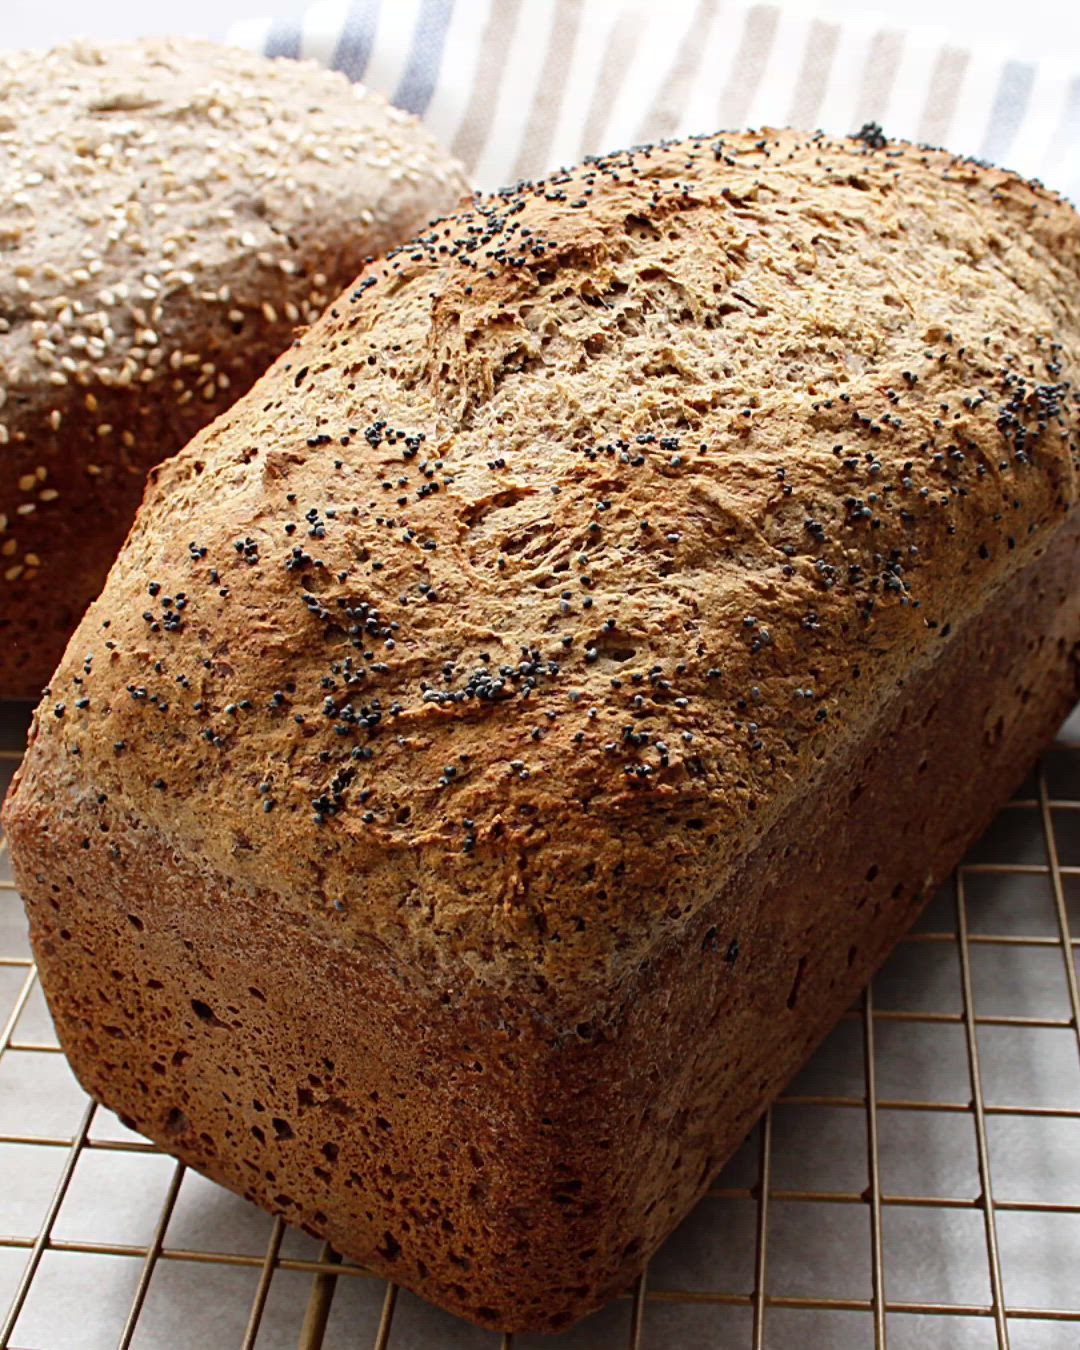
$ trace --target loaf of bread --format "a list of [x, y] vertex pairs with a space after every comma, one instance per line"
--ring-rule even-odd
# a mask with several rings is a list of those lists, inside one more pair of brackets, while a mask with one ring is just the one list
[[86, 1089], [186, 1162], [433, 1301], [490, 1327], [560, 1329], [625, 1287], [858, 991], [1011, 789], [1076, 697], [1080, 630], [1077, 373], [1080, 368], [1080, 220], [1059, 197], [1006, 173], [912, 146], [767, 131], [622, 152], [476, 202], [366, 271], [234, 408], [159, 470], [104, 593], [88, 611], [39, 710], [6, 818], [42, 977], [63, 1046]]
[[338, 76], [301, 62], [271, 61], [206, 43], [155, 40], [101, 47], [78, 44], [44, 54], [0, 53], [0, 697], [39, 697], [87, 603], [98, 593], [142, 497], [146, 472], [232, 403], [287, 345], [297, 324], [311, 322], [372, 255], [399, 243], [466, 191], [460, 170], [415, 121]]

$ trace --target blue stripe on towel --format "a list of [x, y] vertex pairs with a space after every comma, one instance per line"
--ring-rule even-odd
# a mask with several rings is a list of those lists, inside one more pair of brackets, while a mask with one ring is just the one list
[[395, 105], [421, 117], [425, 113], [437, 83], [441, 67], [445, 42], [454, 7], [454, 0], [422, 0], [408, 63], [392, 100]]
[[1032, 64], [1010, 60], [1003, 67], [980, 154], [982, 158], [1001, 165], [1009, 152], [1026, 113], [1035, 79], [1035, 68]]
[[280, 57], [298, 59], [301, 54], [300, 45], [301, 37], [299, 23], [275, 20], [271, 26], [265, 42], [265, 55], [272, 58]]
[[333, 68], [342, 71], [351, 81], [360, 81], [367, 67], [373, 49], [379, 10], [379, 0], [364, 0], [350, 8], [334, 55]]

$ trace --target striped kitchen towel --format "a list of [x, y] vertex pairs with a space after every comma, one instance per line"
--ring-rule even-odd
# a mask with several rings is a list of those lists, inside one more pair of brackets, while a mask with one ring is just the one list
[[1018, 61], [1001, 48], [967, 43], [942, 30], [906, 29], [892, 18], [865, 15], [839, 23], [781, 3], [733, 3], [729, 0], [324, 0], [309, 7], [299, 22], [259, 18], [233, 26], [231, 42], [274, 55], [312, 58], [364, 82], [416, 114], [463, 159], [478, 187], [489, 189], [615, 148], [669, 136], [745, 126], [788, 125], [843, 134], [875, 120], [891, 135], [940, 145], [1020, 170], [1080, 200], [1080, 60]]

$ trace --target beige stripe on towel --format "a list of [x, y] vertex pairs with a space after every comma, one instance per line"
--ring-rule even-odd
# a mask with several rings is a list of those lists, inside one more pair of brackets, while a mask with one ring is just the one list
[[853, 129], [873, 121], [881, 121], [885, 115], [902, 54], [903, 38], [900, 33], [893, 31], [882, 31], [875, 35], [870, 47], [860, 89]]
[[548, 170], [550, 149], [565, 94], [567, 81], [580, 31], [582, 0], [558, 0], [542, 70], [524, 134], [524, 139], [515, 164], [513, 178], [535, 178]]
[[925, 104], [918, 125], [918, 140], [935, 146], [945, 144], [955, 109], [965, 70], [970, 58], [969, 52], [954, 48], [943, 48], [936, 59], [928, 87]]
[[719, 128], [731, 129], [743, 126], [752, 101], [762, 78], [776, 35], [780, 13], [775, 7], [756, 5], [747, 11], [742, 33], [729, 76], [720, 97], [717, 124]]
[[644, 118], [639, 124], [634, 139], [639, 142], [659, 140], [673, 134], [678, 127], [704, 56], [710, 27], [716, 15], [716, 0], [698, 0], [692, 17], [682, 37], [674, 61]]
[[627, 8], [621, 13], [613, 26], [609, 43], [595, 86], [583, 127], [579, 153], [580, 157], [614, 148], [600, 144], [618, 94], [638, 44], [644, 24], [643, 14], [636, 8]]
[[505, 55], [510, 45], [522, 5], [522, 0], [496, 0], [492, 5], [482, 39], [475, 79], [463, 119], [452, 144], [453, 153], [471, 170], [487, 140], [505, 69]]
[[816, 129], [840, 34], [839, 24], [816, 20], [811, 23], [801, 66], [787, 119], [790, 125], [806, 130]]

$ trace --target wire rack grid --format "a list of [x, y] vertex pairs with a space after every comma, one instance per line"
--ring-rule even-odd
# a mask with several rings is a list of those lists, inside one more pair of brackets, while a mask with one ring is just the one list
[[[442, 1314], [184, 1169], [85, 1097], [69, 1074], [47, 1018], [5, 852], [0, 858], [0, 1350], [93, 1350], [99, 1346], [215, 1350], [443, 1350], [450, 1347], [550, 1350], [775, 1350], [792, 1346], [858, 1350], [934, 1346], [957, 1350], [1080, 1350], [1080, 708], [1029, 778], [814, 1059], [766, 1114], [746, 1144], [628, 1294], [563, 1337], [497, 1336]], [[19, 759], [26, 714], [8, 709], [0, 727], [0, 766], [8, 779]]]

